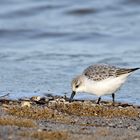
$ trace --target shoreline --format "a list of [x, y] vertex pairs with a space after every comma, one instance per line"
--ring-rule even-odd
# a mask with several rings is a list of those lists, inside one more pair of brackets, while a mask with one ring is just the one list
[[0, 138], [5, 139], [37, 139], [42, 140], [46, 138], [52, 140], [62, 139], [74, 140], [79, 139], [86, 140], [84, 139], [93, 140], [100, 140], [104, 139], [111, 140], [126, 140], [124, 139], [130, 140], [134, 139], [139, 140], [140, 138], [140, 106], [135, 106], [130, 104], [124, 103], [116, 103], [113, 107], [111, 102], [106, 102], [102, 101], [100, 105], [95, 104], [95, 101], [80, 101], [80, 100], [69, 103], [67, 97], [55, 96], [49, 96], [51, 95], [42, 97], [36, 96], [26, 99], [13, 100], [5, 99], [0, 99]]

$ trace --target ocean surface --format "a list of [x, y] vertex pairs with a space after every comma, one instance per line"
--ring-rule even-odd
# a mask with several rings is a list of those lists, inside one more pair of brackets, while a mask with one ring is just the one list
[[[140, 67], [140, 0], [60, 0], [1, 0], [0, 3], [0, 96], [10, 92], [9, 98], [15, 99], [37, 95], [44, 96], [42, 95], [49, 93], [55, 95], [64, 95], [65, 92], [70, 97], [71, 89], [71, 85], [70, 85], [72, 78], [82, 72], [89, 65], [97, 63], [105, 63], [123, 67]], [[116, 97], [117, 101], [133, 103], [140, 105], [140, 70], [131, 75], [126, 83], [121, 90], [117, 92]], [[78, 99], [95, 99], [98, 97], [83, 93], [75, 96]], [[103, 96], [103, 100], [111, 100], [111, 96]]]

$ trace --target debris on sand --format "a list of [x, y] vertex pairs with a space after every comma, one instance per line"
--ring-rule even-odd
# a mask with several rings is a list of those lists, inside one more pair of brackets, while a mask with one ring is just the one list
[[[74, 140], [80, 137], [82, 139], [93, 139], [93, 136], [98, 136], [98, 139], [105, 136], [110, 140], [114, 139], [116, 134], [116, 139], [120, 135], [120, 140], [124, 138], [124, 134], [120, 133], [121, 128], [126, 134], [130, 133], [134, 134], [130, 137], [126, 135], [125, 139], [133, 139], [136, 137], [140, 137], [140, 107], [125, 103], [117, 103], [113, 106], [110, 102], [103, 102], [103, 100], [99, 106], [93, 101], [85, 101], [79, 100], [69, 103], [68, 98], [59, 96], [46, 96], [44, 97], [36, 96], [33, 97], [24, 99], [16, 100], [0, 99], [0, 129], [1, 131], [1, 126], [8, 131], [10, 131], [9, 133], [16, 130], [16, 132], [11, 134], [15, 139], [20, 137], [20, 139], [26, 137], [34, 139], [45, 139], [46, 136], [49, 139], [72, 139]], [[17, 130], [16, 126], [17, 127], [21, 128]], [[12, 131], [11, 130], [10, 127], [13, 127]]]

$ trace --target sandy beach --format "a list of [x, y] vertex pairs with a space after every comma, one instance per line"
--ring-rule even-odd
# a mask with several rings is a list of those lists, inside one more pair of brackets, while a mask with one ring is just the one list
[[34, 97], [27, 99], [12, 100], [6, 99], [1, 99], [0, 102], [1, 106], [0, 107], [0, 139], [12, 139], [16, 140], [21, 139], [37, 139], [41, 140], [45, 139], [50, 140], [75, 140], [77, 139], [86, 140], [84, 139], [93, 140], [140, 140], [140, 107], [132, 105], [125, 103], [117, 103], [113, 106], [111, 102], [106, 102], [102, 101], [100, 105], [98, 105], [93, 101], [88, 101], [78, 100], [71, 103], [68, 102], [68, 98], [66, 98], [59, 96], [49, 96], [51, 95], [40, 98], [41, 97]]

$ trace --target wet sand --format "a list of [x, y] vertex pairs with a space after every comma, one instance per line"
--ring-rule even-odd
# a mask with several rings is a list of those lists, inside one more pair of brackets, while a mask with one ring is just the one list
[[65, 140], [76, 140], [78, 139], [85, 140], [85, 139], [92, 140], [140, 140], [140, 107], [132, 105], [125, 103], [117, 103], [113, 106], [111, 102], [104, 102], [102, 101], [100, 105], [97, 105], [95, 101], [84, 101], [80, 100], [74, 101], [70, 103], [68, 102], [68, 98], [64, 97], [47, 95], [41, 98], [39, 97], [33, 97], [29, 99], [10, 100], [8, 99], [0, 99], [0, 139], [12, 139], [16, 140], [21, 139], [37, 139], [41, 140], [45, 139], [50, 140], [58, 140], [56, 139]]

